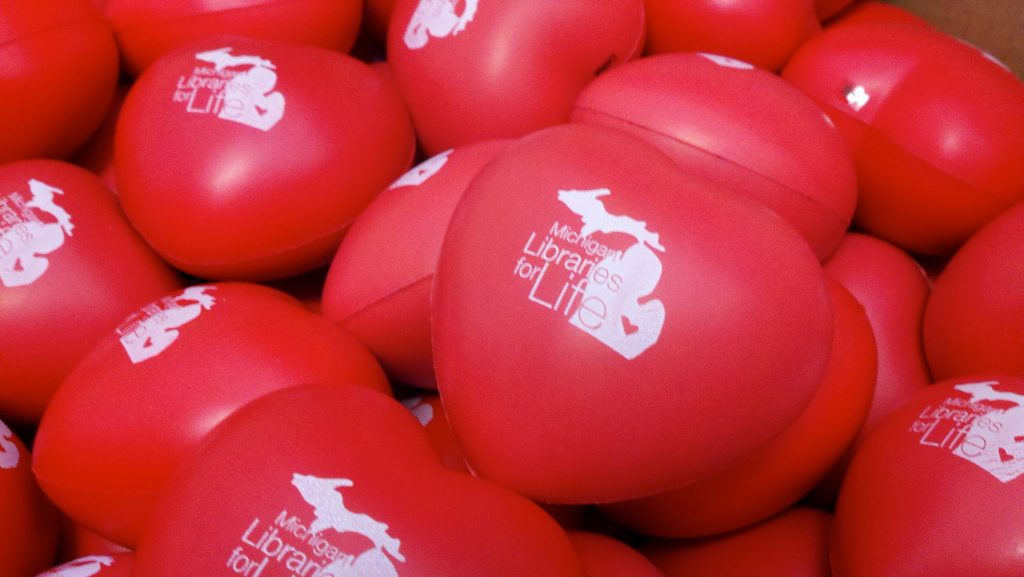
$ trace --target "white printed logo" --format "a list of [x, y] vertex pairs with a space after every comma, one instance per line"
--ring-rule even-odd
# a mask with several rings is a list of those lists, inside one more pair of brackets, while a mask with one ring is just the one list
[[[648, 232], [645, 222], [607, 212], [601, 198], [612, 194], [609, 189], [589, 190], [558, 190], [558, 200], [582, 220], [579, 230], [555, 221], [541, 241], [537, 242], [538, 233], [531, 233], [513, 270], [514, 276], [532, 283], [528, 300], [567, 317], [570, 324], [589, 334], [627, 359], [633, 360], [658, 341], [664, 324], [665, 310], [661, 300], [646, 298], [655, 291], [662, 274], [662, 262], [654, 251], [665, 252], [657, 233]], [[613, 249], [592, 237], [597, 232], [605, 234], [623, 233], [637, 241], [623, 251]], [[552, 266], [558, 271], [554, 276], [569, 274], [555, 293], [544, 280]]]
[[426, 402], [420, 397], [413, 397], [401, 401], [401, 404], [407, 408], [424, 428], [433, 420], [434, 414], [433, 408], [430, 404]]
[[71, 561], [62, 565], [42, 573], [39, 577], [92, 577], [100, 572], [105, 567], [113, 566], [114, 558], [107, 556], [86, 556]]
[[956, 385], [955, 390], [968, 394], [968, 398], [960, 396], [948, 398], [938, 407], [927, 406], [910, 428], [910, 432], [920, 436], [919, 444], [946, 449], [959, 457], [970, 461], [1004, 483], [1011, 481], [1024, 474], [1024, 395], [996, 390], [999, 381], [980, 382]]
[[755, 68], [752, 64], [736, 59], [716, 54], [699, 52], [697, 54], [723, 67], [745, 70], [751, 70]]
[[274, 91], [277, 81], [276, 67], [271, 61], [254, 55], [232, 55], [230, 46], [197, 54], [196, 59], [214, 66], [196, 66], [190, 76], [180, 76], [172, 101], [186, 104], [186, 112], [198, 114], [212, 114], [221, 119], [239, 123], [267, 132], [282, 119], [285, 108], [285, 99], [282, 93]]
[[428, 180], [440, 171], [446, 164], [453, 149], [449, 149], [434, 156], [424, 161], [406, 173], [389, 186], [390, 190], [406, 186], [419, 186]]
[[0, 469], [13, 469], [18, 465], [20, 458], [20, 453], [17, 446], [13, 442], [13, 432], [0, 420]]
[[[306, 524], [297, 516], [283, 509], [271, 523], [262, 523], [259, 518], [254, 519], [241, 537], [242, 544], [231, 552], [226, 565], [236, 573], [250, 577], [259, 577], [271, 561], [282, 565], [293, 574], [314, 577], [399, 577], [391, 559], [405, 563], [405, 557], [399, 552], [401, 541], [388, 534], [388, 525], [379, 522], [367, 515], [349, 511], [338, 488], [355, 486], [351, 479], [326, 479], [295, 473], [291, 482], [308, 505], [313, 508], [313, 520]], [[352, 534], [366, 539], [372, 546], [357, 555], [347, 553], [321, 534], [327, 528], [339, 534]], [[303, 549], [312, 550], [312, 555], [304, 554]]]
[[[30, 285], [43, 275], [49, 266], [49, 260], [42, 256], [53, 252], [64, 245], [65, 237], [70, 237], [74, 228], [69, 214], [55, 203], [55, 195], [65, 193], [61, 190], [31, 178], [28, 182], [31, 197], [27, 201], [19, 191], [0, 197], [0, 283], [7, 287], [17, 287]], [[41, 218], [42, 214], [49, 215], [46, 222]]]
[[[405, 46], [413, 50], [425, 47], [431, 37], [442, 38], [449, 36], [454, 36], [464, 30], [473, 19], [477, 10], [478, 0], [420, 0], [418, 5], [407, 27], [404, 37]], [[461, 15], [456, 11], [460, 1], [463, 5]]]
[[217, 300], [206, 291], [216, 290], [214, 286], [193, 286], [185, 289], [181, 294], [161, 299], [144, 307], [126, 320], [116, 331], [123, 347], [134, 365], [157, 356], [171, 345], [180, 336], [177, 329], [199, 317], [203, 310], [211, 310]]

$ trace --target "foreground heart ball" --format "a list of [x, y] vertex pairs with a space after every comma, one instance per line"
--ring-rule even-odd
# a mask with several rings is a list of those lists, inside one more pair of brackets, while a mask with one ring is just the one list
[[842, 486], [836, 510], [835, 529], [831, 541], [831, 558], [835, 577], [874, 577], [892, 575], [955, 577], [982, 575], [989, 577], [1009, 577], [1024, 574], [1020, 545], [1024, 531], [1024, 518], [1018, 512], [1024, 493], [1024, 381], [1019, 377], [982, 376], [945, 381], [923, 389], [870, 433], [856, 454]]
[[845, 452], [859, 433], [870, 406], [875, 383], [877, 356], [870, 325], [861, 305], [840, 284], [830, 280], [829, 286], [835, 323], [829, 364], [817, 392], [805, 411], [785, 432], [734, 466], [678, 489], [643, 499], [608, 505], [603, 511], [628, 527], [647, 534], [665, 537], [694, 537], [722, 533], [749, 525], [776, 514], [800, 500], [818, 483]]
[[821, 29], [813, 2], [806, 0], [733, 0], [726, 2], [715, 0], [645, 0], [647, 11], [647, 52], [655, 54], [669, 52], [712, 52], [749, 62], [767, 70], [776, 71], [782, 68], [792, 53], [809, 37]]
[[729, 465], [783, 431], [807, 405], [822, 376], [830, 348], [832, 319], [822, 270], [810, 248], [784, 220], [754, 202], [679, 171], [671, 159], [632, 135], [602, 127], [570, 125], [543, 130], [512, 144], [477, 176], [463, 197], [445, 237], [435, 283], [432, 324], [438, 385], [449, 418], [473, 471], [543, 502], [582, 503], [634, 498], [672, 488]]
[[307, 311], [301, 304], [283, 293], [258, 285], [225, 283], [193, 286], [143, 307], [106, 335], [66, 379], [43, 417], [36, 440], [34, 470], [48, 496], [70, 517], [117, 543], [132, 546], [154, 501], [177, 466], [220, 421], [243, 404], [270, 391], [305, 383], [354, 383], [387, 392], [389, 386], [378, 364], [359, 342], [331, 322]]
[[0, 165], [0, 326], [0, 416], [19, 422], [37, 423], [55, 389], [98, 338], [136, 308], [177, 287], [179, 280], [172, 270], [161, 261], [129, 225], [112, 194], [97, 177], [80, 168], [60, 161], [30, 160]]
[[23, 443], [4, 422], [0, 420], [0, 544], [0, 575], [23, 576], [31, 575], [51, 565], [57, 545], [57, 513], [38, 486], [31, 469], [31, 455]]
[[1024, 198], [1024, 84], [1008, 70], [973, 47], [926, 26], [896, 22], [869, 22], [836, 26], [804, 44], [785, 68], [782, 76], [815, 98], [836, 124], [853, 151], [858, 171], [859, 196], [855, 222], [867, 231], [913, 252], [938, 255], [951, 253], [976, 230], [1007, 207]]
[[178, 2], [168, 2], [160, 0], [109, 0], [104, 11], [116, 36], [128, 74], [137, 76], [161, 56], [180, 45], [215, 35], [228, 34], [317, 46], [346, 53], [355, 41], [362, 13], [362, 0], [189, 0]]
[[121, 200], [131, 221], [152, 246], [173, 265], [199, 277], [267, 279], [297, 274], [328, 263], [348, 226], [375, 195], [408, 168], [413, 152], [413, 136], [407, 113], [392, 85], [364, 64], [348, 56], [319, 48], [237, 38], [225, 38], [188, 45], [165, 56], [135, 83], [124, 104], [115, 138], [115, 164]]
[[456, 147], [487, 139], [518, 137], [538, 129], [567, 121], [576, 95], [596, 74], [639, 55], [644, 33], [644, 9], [642, 0], [521, 0], [517, 2], [434, 0], [397, 0], [392, 13], [387, 48], [389, 62], [412, 117], [422, 147], [431, 155]]
[[295, 387], [260, 398], [227, 419], [175, 479], [152, 516], [137, 551], [136, 574], [151, 577], [208, 577], [215, 574], [269, 577], [291, 577], [295, 575], [408, 577], [419, 576], [471, 577], [492, 576], [584, 577], [575, 553], [565, 533], [538, 506], [507, 490], [441, 466], [420, 426], [396, 400], [357, 387]]
[[936, 379], [940, 379], [986, 371], [997, 371], [1024, 376], [1024, 280], [1024, 204], [1020, 204], [1007, 211], [984, 227], [957, 252], [937, 280], [924, 317], [924, 342], [929, 365]]
[[722, 184], [765, 204], [793, 225], [822, 260], [834, 250], [849, 226], [854, 212], [857, 194], [854, 162], [841, 136], [811, 99], [773, 74], [742, 62], [712, 54], [671, 54], [637, 60], [609, 72], [589, 84], [576, 100], [572, 120], [624, 129], [651, 142], [674, 159], [687, 172]]
[[483, 142], [440, 153], [412, 169], [375, 198], [350, 229], [334, 257], [323, 290], [324, 316], [338, 322], [368, 346], [392, 378], [403, 383], [430, 388], [435, 387], [429, 323], [431, 288], [443, 237], [454, 209], [468, 184], [484, 165], [508, 145], [508, 140]]
[[118, 75], [117, 47], [109, 27], [96, 7], [87, 0], [40, 0], [31, 2], [4, 2], [0, 8], [0, 109], [0, 163], [33, 157], [66, 158], [83, 144], [100, 123], [113, 98]]

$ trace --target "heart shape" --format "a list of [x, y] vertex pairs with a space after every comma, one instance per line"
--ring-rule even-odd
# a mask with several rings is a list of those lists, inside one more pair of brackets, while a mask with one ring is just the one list
[[290, 296], [264, 286], [244, 283], [220, 283], [188, 287], [142, 308], [117, 330], [110, 330], [64, 382], [48, 408], [36, 438], [33, 468], [47, 494], [67, 515], [114, 542], [133, 545], [153, 502], [177, 465], [197, 447], [203, 436], [232, 411], [274, 389], [314, 382], [347, 382], [389, 390], [383, 372], [367, 350], [345, 331], [309, 311]]
[[[792, 227], [752, 201], [686, 174], [659, 150], [617, 129], [572, 124], [543, 129], [510, 144], [476, 175], [461, 198], [444, 238], [432, 292], [431, 333], [438, 387], [454, 432], [474, 473], [545, 503], [578, 504], [619, 501], [665, 491], [722, 470], [779, 435], [804, 409], [821, 381], [831, 344], [832, 314], [820, 262]], [[535, 410], [521, 410], [527, 399], [544, 399]], [[715, 443], [679, 443], [714, 436]], [[722, 429], [722, 423], [743, 423], [743, 427]]]
[[336, 576], [421, 576], [471, 577], [484, 575], [583, 576], [579, 561], [564, 531], [537, 505], [498, 486], [442, 468], [421, 427], [402, 405], [383, 394], [356, 387], [317, 386], [294, 387], [264, 396], [230, 416], [172, 482], [160, 500], [139, 543], [136, 560], [137, 574], [153, 577], [203, 577], [224, 572], [225, 564], [238, 574], [265, 577], [330, 574]]
[[631, 335], [639, 331], [639, 326], [631, 322], [626, 316], [621, 316], [621, 323], [626, 336]]
[[1011, 461], [1015, 459], [1015, 457], [1006, 451], [1004, 448], [1000, 447], [998, 450], [999, 457], [1001, 462], [1007, 462]]

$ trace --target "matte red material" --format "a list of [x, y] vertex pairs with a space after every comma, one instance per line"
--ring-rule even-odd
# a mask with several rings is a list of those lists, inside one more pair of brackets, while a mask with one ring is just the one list
[[453, 2], [449, 0], [398, 0], [394, 7], [388, 41], [388, 60], [411, 114], [423, 149], [430, 155], [483, 140], [519, 137], [541, 128], [567, 122], [574, 100], [582, 88], [602, 71], [638, 56], [642, 47], [644, 31], [643, 0], [521, 0], [517, 2]]
[[0, 109], [0, 164], [20, 159], [41, 157], [62, 158], [69, 156], [83, 144], [100, 123], [113, 98], [118, 75], [117, 47], [110, 30], [96, 6], [88, 0], [39, 0], [31, 2], [8, 1], [0, 6]]
[[466, 191], [446, 235], [435, 281], [432, 324], [438, 385], [448, 416], [473, 471], [543, 502], [588, 503], [627, 499], [664, 491], [728, 466], [782, 432], [806, 407], [824, 371], [831, 343], [832, 317], [822, 270], [807, 244], [778, 216], [752, 201], [680, 172], [671, 159], [627, 133], [602, 127], [570, 125], [540, 131], [511, 145], [481, 172]]
[[0, 420], [0, 544], [0, 575], [16, 577], [32, 575], [50, 566], [53, 560], [57, 544], [57, 513], [38, 486], [31, 470], [31, 456], [25, 445], [4, 422]]
[[884, 577], [892, 575], [946, 577], [981, 575], [988, 577], [1011, 577], [1024, 573], [1020, 548], [1024, 519], [1019, 513], [1024, 462], [1024, 378], [977, 375], [967, 378], [943, 381], [919, 392], [872, 431], [857, 452], [840, 492], [830, 550], [835, 577]]
[[107, 112], [100, 125], [83, 147], [78, 150], [69, 161], [96, 174], [110, 189], [116, 193], [116, 176], [113, 162], [114, 158], [114, 143], [116, 124], [130, 85], [122, 83], [118, 85], [112, 104], [108, 107]]
[[362, 16], [363, 0], [181, 0], [170, 2], [163, 0], [108, 0], [105, 13], [115, 33], [127, 73], [136, 77], [163, 55], [184, 44], [188, 44], [212, 36], [228, 34], [321, 47], [340, 52], [347, 52], [355, 42]]
[[648, 534], [665, 537], [694, 537], [722, 533], [747, 526], [776, 514], [800, 500], [818, 483], [850, 446], [860, 431], [871, 403], [875, 382], [877, 358], [872, 330], [862, 306], [839, 284], [830, 279], [829, 286], [835, 323], [830, 359], [824, 376], [813, 399], [803, 414], [780, 435], [733, 467], [681, 488], [648, 498], [605, 506], [604, 511], [629, 528]]
[[274, 390], [306, 383], [352, 383], [386, 392], [390, 388], [378, 364], [357, 340], [332, 323], [306, 310], [301, 304], [283, 293], [257, 285], [225, 283], [195, 286], [148, 305], [108, 332], [62, 385], [42, 420], [36, 440], [34, 470], [48, 496], [69, 516], [108, 539], [132, 547], [152, 505], [176, 467], [219, 422], [248, 401]]
[[186, 46], [166, 56], [135, 83], [124, 104], [115, 139], [115, 161], [119, 190], [126, 213], [143, 236], [173, 265], [202, 278], [264, 280], [294, 275], [328, 264], [348, 226], [375, 195], [410, 166], [414, 147], [413, 134], [405, 108], [393, 87], [366, 65], [346, 55], [308, 46], [225, 37]]
[[805, 41], [821, 29], [814, 2], [810, 0], [672, 0], [646, 0], [648, 37], [646, 51], [652, 54], [671, 52], [710, 52], [749, 62], [767, 70], [776, 71], [782, 68], [792, 53]]
[[574, 121], [604, 125], [626, 130], [652, 143], [673, 158], [684, 171], [721, 184], [765, 204], [789, 221], [804, 237], [821, 260], [836, 248], [853, 217], [857, 196], [854, 162], [840, 134], [812, 100], [778, 76], [743, 63], [715, 56], [695, 54], [671, 54], [641, 59], [611, 71], [589, 84], [578, 97], [571, 117]]
[[453, 212], [467, 185], [483, 166], [508, 145], [508, 140], [483, 142], [443, 152], [414, 168], [378, 195], [352, 226], [335, 255], [323, 291], [324, 314], [357, 336], [378, 358], [391, 378], [404, 383], [436, 389], [429, 327], [430, 291], [444, 234]]
[[538, 507], [515, 493], [440, 466], [420, 425], [395, 401], [377, 393], [352, 387], [296, 387], [265, 396], [236, 413], [222, 425], [177, 477], [161, 500], [138, 548], [136, 574], [152, 577], [204, 577], [236, 567], [264, 577], [289, 577], [296, 574], [349, 575], [478, 577], [489, 576], [584, 577], [575, 553], [564, 532]]
[[1006, 211], [975, 234], [951, 259], [936, 282], [924, 316], [924, 344], [929, 365], [936, 379], [943, 379], [980, 372], [999, 372], [1024, 376], [1024, 290], [1024, 202]]
[[667, 542], [653, 544], [641, 549], [668, 577], [735, 577], [757, 575], [774, 575], [790, 577], [832, 577], [828, 556], [828, 536], [833, 520], [828, 513], [808, 508], [793, 508], [763, 523], [723, 536], [693, 541]]
[[853, 0], [815, 0], [815, 11], [819, 19], [823, 21], [839, 13], [851, 4]]
[[663, 573], [650, 561], [633, 548], [619, 541], [600, 534], [583, 531], [570, 531], [568, 535], [582, 563], [586, 577], [665, 577]]
[[[867, 432], [915, 393], [932, 383], [925, 358], [921, 332], [925, 306], [930, 294], [929, 282], [922, 267], [904, 251], [889, 243], [863, 233], [849, 233], [825, 265], [826, 275], [842, 284], [863, 306], [870, 323], [877, 347], [878, 371], [870, 410], [854, 446], [862, 440]], [[853, 452], [852, 448], [826, 477], [814, 495], [814, 502], [832, 508]]]
[[929, 284], [922, 268], [905, 252], [886, 242], [865, 234], [851, 233], [846, 236], [838, 249], [825, 265], [825, 275], [843, 285], [863, 306], [871, 324], [878, 350], [878, 373], [872, 405], [864, 427], [869, 428], [887, 415], [914, 393], [932, 382], [925, 359], [921, 335], [925, 306], [930, 294]]
[[402, 403], [417, 419], [424, 428], [442, 463], [449, 469], [469, 473], [463, 452], [450, 426], [440, 398], [437, 394], [427, 393], [402, 399]]
[[158, 258], [126, 221], [113, 195], [97, 177], [76, 166], [53, 160], [30, 160], [0, 165], [0, 352], [0, 417], [24, 423], [38, 423], [48, 401], [63, 379], [98, 338], [136, 308], [178, 286], [179, 278]]
[[83, 557], [96, 555], [101, 556], [111, 556], [118, 553], [129, 553], [129, 549], [106, 539], [70, 519], [61, 513], [59, 521], [59, 529], [57, 553], [56, 559], [58, 563], [64, 563]]
[[1024, 198], [1024, 84], [1007, 69], [977, 49], [926, 26], [894, 22], [868, 22], [833, 27], [801, 47], [784, 71], [782, 76], [815, 98], [832, 118], [855, 154], [861, 195], [854, 221], [866, 230], [915, 253], [939, 255], [951, 253], [976, 230], [1006, 208]]
[[41, 573], [36, 577], [132, 577], [132, 570], [134, 562], [134, 556], [131, 552], [106, 555], [89, 555], [74, 559]]
[[878, 22], [894, 22], [932, 27], [926, 20], [904, 9], [882, 1], [866, 0], [861, 0], [853, 4], [836, 16], [837, 17], [826, 24], [831, 27], [847, 24]]

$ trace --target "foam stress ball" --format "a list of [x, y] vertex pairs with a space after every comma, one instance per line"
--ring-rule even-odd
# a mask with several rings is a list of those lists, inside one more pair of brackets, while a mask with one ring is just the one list
[[586, 531], [571, 530], [568, 535], [583, 565], [586, 577], [615, 577], [628, 575], [634, 577], [665, 577], [663, 573], [650, 561], [636, 550], [622, 542], [607, 536]]
[[432, 331], [439, 390], [449, 419], [472, 470], [541, 502], [575, 504], [621, 500], [661, 492], [732, 464], [783, 431], [809, 403], [824, 371], [831, 343], [832, 317], [823, 273], [811, 249], [783, 219], [754, 202], [680, 171], [668, 156], [626, 132], [588, 125], [565, 125], [540, 131], [511, 144], [479, 173], [465, 193], [446, 233], [434, 285]]
[[0, 541], [3, 545], [0, 549], [0, 574], [14, 576], [31, 575], [51, 565], [57, 547], [57, 513], [38, 486], [31, 469], [31, 456], [26, 446], [4, 422], [0, 420]]
[[887, 242], [862, 233], [850, 233], [845, 237], [837, 250], [825, 264], [824, 269], [827, 276], [842, 285], [862, 304], [872, 328], [878, 351], [878, 371], [872, 405], [865, 425], [868, 429], [895, 409], [914, 393], [932, 383], [925, 357], [921, 333], [926, 304], [932, 291], [922, 267], [906, 252]]
[[853, 216], [857, 195], [855, 170], [851, 156], [840, 134], [810, 98], [773, 74], [732, 58], [709, 54], [666, 54], [631, 62], [597, 78], [584, 89], [574, 105], [572, 121], [619, 127], [647, 140], [672, 157], [682, 169], [748, 195], [780, 214], [803, 235], [821, 260], [836, 248]]
[[920, 264], [903, 250], [890, 243], [862, 233], [849, 233], [825, 265], [826, 275], [846, 288], [863, 306], [869, 320], [877, 347], [878, 369], [871, 406], [862, 429], [850, 451], [841, 459], [814, 492], [811, 498], [815, 503], [829, 508], [834, 507], [840, 485], [855, 448], [869, 430], [917, 391], [933, 383], [926, 362], [921, 334], [924, 311], [930, 292], [929, 282]]
[[105, 14], [116, 36], [126, 70], [131, 76], [137, 76], [163, 55], [182, 45], [201, 40], [207, 37], [228, 34], [314, 46], [345, 53], [353, 46], [359, 30], [363, 9], [362, 0], [187, 0], [176, 2], [156, 0], [107, 0]]
[[747, 62], [770, 71], [779, 71], [788, 59], [805, 40], [821, 30], [814, 2], [807, 0], [743, 0], [724, 2], [713, 0], [645, 0], [647, 15], [647, 36], [646, 53], [653, 54], [672, 52], [710, 52]]
[[85, 144], [70, 158], [70, 162], [82, 167], [97, 175], [116, 195], [116, 177], [113, 163], [114, 151], [114, 140], [116, 125], [122, 107], [130, 85], [122, 83], [118, 85], [114, 99], [100, 125]]
[[377, 196], [351, 227], [334, 257], [323, 290], [324, 315], [339, 323], [368, 346], [392, 378], [400, 382], [422, 387], [436, 388], [430, 334], [430, 293], [444, 234], [452, 214], [467, 185], [482, 167], [507, 146], [508, 140], [482, 142], [443, 152], [425, 161], [398, 179]]
[[438, 395], [429, 393], [403, 398], [401, 402], [416, 418], [423, 427], [442, 462], [447, 468], [468, 473], [464, 455], [452, 430], [445, 414], [443, 405]]
[[139, 306], [177, 287], [180, 279], [156, 255], [130, 226], [110, 191], [96, 176], [78, 167], [55, 160], [27, 160], [0, 165], [0, 319], [0, 343], [0, 417], [22, 423], [37, 423], [59, 383], [102, 334]]
[[[943, 381], [920, 391], [874, 429], [856, 453], [840, 492], [830, 548], [834, 577], [897, 575], [927, 575], [938, 577], [973, 575], [1004, 577], [1020, 575], [1024, 569], [1019, 547], [1024, 528], [1024, 518], [1017, 514], [1022, 492], [1019, 478], [1024, 471], [1024, 380], [1020, 376], [978, 375]], [[930, 528], [921, 527], [924, 519], [929, 520]]]
[[862, 229], [912, 252], [929, 255], [948, 255], [992, 217], [1024, 198], [1024, 83], [998, 62], [977, 49], [926, 25], [882, 21], [835, 26], [803, 45], [783, 71], [783, 77], [815, 98], [835, 123], [853, 151], [858, 172], [859, 196], [855, 221]]
[[349, 225], [374, 196], [408, 168], [414, 151], [414, 138], [405, 107], [392, 85], [366, 65], [348, 56], [320, 48], [225, 36], [192, 44], [169, 53], [135, 82], [124, 104], [115, 137], [115, 165], [120, 197], [128, 217], [149, 243], [172, 265], [201, 278], [267, 280], [295, 275], [327, 264]]
[[674, 538], [703, 536], [723, 533], [751, 525], [778, 513], [797, 502], [815, 486], [846, 451], [860, 431], [870, 406], [875, 383], [877, 357], [870, 325], [861, 305], [835, 281], [829, 281], [835, 324], [829, 363], [817, 392], [805, 411], [785, 432], [734, 466], [698, 481], [668, 492], [639, 500], [607, 505], [602, 509], [614, 519], [634, 530], [651, 535]]
[[0, 114], [0, 164], [26, 158], [66, 158], [82, 145], [99, 125], [113, 98], [118, 76], [117, 48], [110, 30], [98, 9], [88, 0], [41, 0], [37, 2], [5, 2], [0, 8], [0, 102], [4, 102]]
[[567, 122], [576, 94], [597, 75], [640, 54], [644, 32], [644, 8], [642, 0], [529, 0], [512, 3], [447, 0], [397, 0], [392, 13], [387, 46], [388, 60], [413, 119], [421, 147], [429, 155], [482, 140], [519, 137], [538, 129]]
[[370, 353], [355, 338], [282, 292], [242, 282], [192, 286], [145, 305], [104, 335], [89, 354], [66, 379], [42, 419], [35, 442], [34, 471], [47, 495], [71, 518], [108, 539], [132, 548], [153, 503], [177, 466], [221, 420], [242, 405], [270, 391], [305, 383], [352, 383], [382, 391], [390, 390], [384, 374]]
[[1020, 322], [1024, 311], [1024, 242], [1020, 232], [1024, 224], [1024, 202], [1008, 210], [982, 228], [953, 256], [936, 281], [924, 315], [924, 347], [934, 378], [940, 379], [986, 371], [993, 371], [1024, 376], [1024, 325]]
[[175, 478], [158, 505], [138, 546], [136, 574], [154, 577], [204, 577], [217, 573], [286, 577], [290, 575], [443, 575], [453, 577], [477, 577], [485, 575], [528, 575], [542, 577], [584, 577], [577, 556], [564, 531], [536, 505], [510, 491], [441, 466], [422, 428], [399, 403], [384, 395], [356, 387], [301, 386], [272, 393], [251, 403], [227, 419]]
[[131, 577], [134, 557], [131, 552], [104, 555], [85, 555], [52, 568], [37, 575], [36, 577]]
[[830, 514], [810, 508], [793, 508], [757, 525], [724, 535], [692, 541], [654, 542], [642, 548], [642, 552], [669, 577], [688, 577], [692, 575], [707, 577], [732, 577], [742, 575], [781, 575], [805, 577], [833, 577], [829, 567], [828, 538], [834, 520]]

